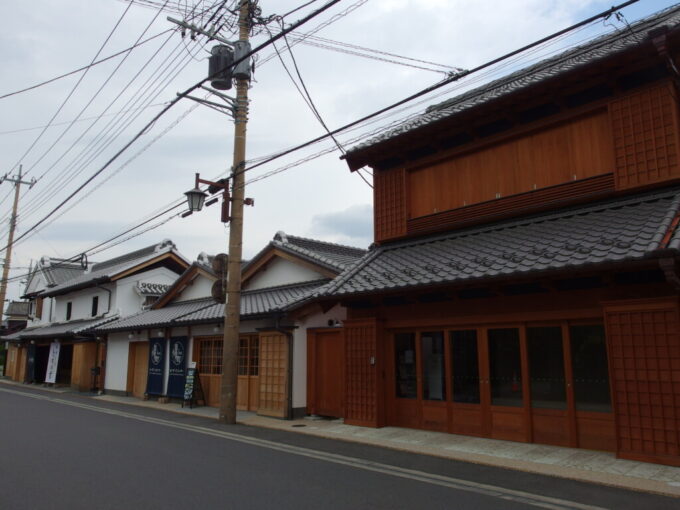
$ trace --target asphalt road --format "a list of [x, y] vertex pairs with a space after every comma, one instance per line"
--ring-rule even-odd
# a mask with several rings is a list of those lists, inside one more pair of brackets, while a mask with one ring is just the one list
[[679, 500], [565, 480], [312, 437], [286, 432], [240, 426], [225, 426], [208, 419], [101, 402], [79, 395], [48, 393], [28, 388], [0, 386], [0, 510], [41, 509], [308, 509], [530, 509], [541, 508], [593, 510], [597, 508], [626, 509], [677, 509]]

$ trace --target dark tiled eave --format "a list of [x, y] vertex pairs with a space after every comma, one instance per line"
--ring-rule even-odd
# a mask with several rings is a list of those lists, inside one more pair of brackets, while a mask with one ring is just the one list
[[384, 151], [389, 147], [402, 146], [404, 137], [417, 136], [418, 132], [424, 135], [432, 129], [455, 122], [461, 115], [474, 114], [519, 93], [528, 93], [551, 82], [563, 80], [569, 75], [579, 73], [588, 68], [600, 66], [607, 60], [614, 58], [622, 58], [646, 44], [650, 52], [656, 52], [648, 35], [649, 31], [658, 27], [667, 26], [677, 33], [680, 22], [680, 7], [676, 5], [637, 22], [629, 28], [625, 27], [552, 57], [428, 108], [424, 113], [413, 118], [350, 149], [345, 157], [352, 170], [385, 158]]
[[[659, 257], [662, 239], [667, 236], [680, 207], [680, 190], [675, 188], [530, 217], [423, 238], [382, 245], [371, 252], [359, 263], [319, 290], [317, 297], [340, 297], [445, 286], [457, 286], [503, 279], [533, 277], [542, 274], [591, 269]], [[680, 249], [671, 249], [671, 254], [680, 255]], [[664, 252], [666, 257], [675, 239]]]

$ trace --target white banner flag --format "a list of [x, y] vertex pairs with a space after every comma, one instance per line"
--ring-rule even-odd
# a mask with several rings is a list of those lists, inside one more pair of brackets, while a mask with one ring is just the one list
[[59, 356], [60, 350], [60, 342], [51, 342], [45, 379], [45, 383], [55, 383], [56, 379], [58, 363]]

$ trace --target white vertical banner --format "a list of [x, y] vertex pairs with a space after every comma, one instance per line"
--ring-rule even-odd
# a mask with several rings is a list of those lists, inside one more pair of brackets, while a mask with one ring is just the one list
[[55, 341], [51, 343], [50, 348], [45, 380], [46, 383], [55, 383], [56, 379], [58, 363], [59, 356], [60, 350], [60, 343]]

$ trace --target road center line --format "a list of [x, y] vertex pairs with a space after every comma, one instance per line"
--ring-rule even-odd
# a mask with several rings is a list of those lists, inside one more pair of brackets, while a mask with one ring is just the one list
[[558, 498], [554, 498], [496, 486], [384, 464], [364, 459], [319, 451], [241, 435], [199, 426], [178, 423], [168, 420], [131, 413], [68, 400], [41, 394], [35, 394], [22, 391], [0, 388], [2, 392], [79, 408], [87, 410], [207, 435], [259, 447], [337, 464], [444, 487], [456, 490], [463, 490], [500, 499], [514, 501], [542, 508], [557, 510], [604, 510], [603, 508]]

